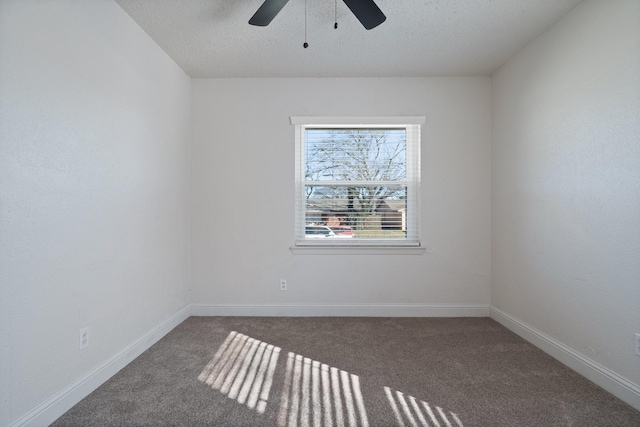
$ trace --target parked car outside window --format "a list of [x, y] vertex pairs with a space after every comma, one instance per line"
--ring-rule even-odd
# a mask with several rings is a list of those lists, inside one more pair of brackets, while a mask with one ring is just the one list
[[319, 238], [336, 237], [336, 235], [328, 226], [324, 226], [306, 225], [305, 228], [305, 238]]

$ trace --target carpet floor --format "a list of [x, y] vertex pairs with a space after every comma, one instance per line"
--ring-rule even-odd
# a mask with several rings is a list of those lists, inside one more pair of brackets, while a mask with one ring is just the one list
[[298, 318], [190, 317], [56, 421], [53, 426], [273, 426], [286, 427], [309, 426], [433, 426], [437, 427], [508, 426], [640, 426], [640, 412], [606, 392], [489, 318]]

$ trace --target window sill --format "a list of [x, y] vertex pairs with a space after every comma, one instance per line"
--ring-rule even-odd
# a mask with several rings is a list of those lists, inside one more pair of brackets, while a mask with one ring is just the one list
[[293, 246], [289, 248], [294, 255], [422, 255], [426, 252], [424, 247], [398, 246], [375, 247], [356, 246]]

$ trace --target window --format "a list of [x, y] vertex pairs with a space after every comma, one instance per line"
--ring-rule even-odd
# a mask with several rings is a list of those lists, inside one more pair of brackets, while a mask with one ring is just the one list
[[425, 121], [422, 117], [342, 118], [291, 117], [291, 122], [296, 128], [296, 246], [367, 247], [420, 246], [419, 223], [420, 189], [420, 124]]

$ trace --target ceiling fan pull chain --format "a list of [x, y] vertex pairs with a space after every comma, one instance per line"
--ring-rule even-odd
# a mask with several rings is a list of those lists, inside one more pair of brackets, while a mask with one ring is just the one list
[[337, 17], [337, 0], [335, 0], [334, 3], [334, 29], [336, 29], [338, 28]]
[[307, 0], [305, 0], [304, 20], [304, 41], [303, 46], [305, 49], [308, 48], [307, 37]]

